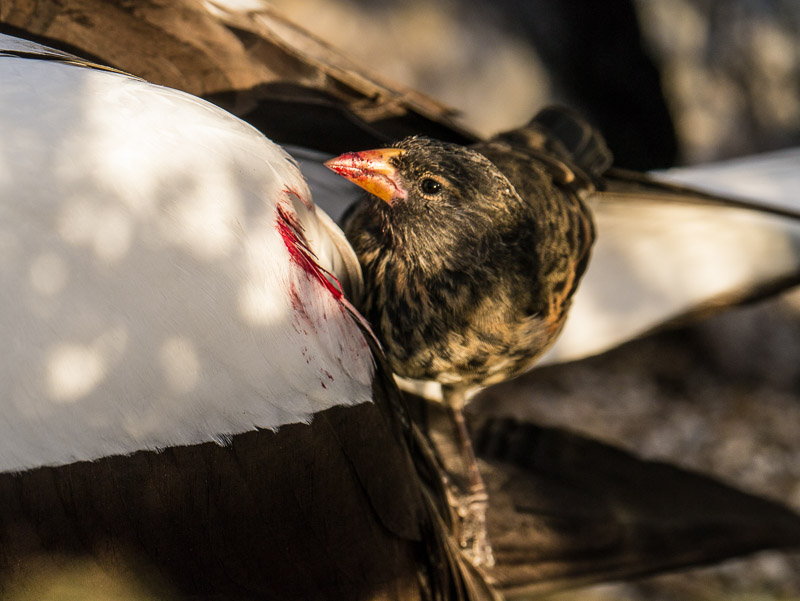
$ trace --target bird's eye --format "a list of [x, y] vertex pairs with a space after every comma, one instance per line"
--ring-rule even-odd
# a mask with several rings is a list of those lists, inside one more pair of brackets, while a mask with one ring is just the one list
[[427, 195], [432, 196], [436, 195], [440, 193], [442, 189], [442, 184], [435, 179], [429, 177], [425, 177], [420, 181], [419, 186], [423, 194]]

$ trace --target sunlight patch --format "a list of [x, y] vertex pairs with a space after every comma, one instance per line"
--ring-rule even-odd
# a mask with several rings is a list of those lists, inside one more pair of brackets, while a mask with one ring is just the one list
[[47, 373], [49, 392], [54, 401], [65, 403], [73, 402], [85, 396], [95, 389], [104, 376], [106, 371], [105, 361], [98, 350], [89, 346], [73, 344], [65, 344], [59, 346], [51, 352], [48, 362]]

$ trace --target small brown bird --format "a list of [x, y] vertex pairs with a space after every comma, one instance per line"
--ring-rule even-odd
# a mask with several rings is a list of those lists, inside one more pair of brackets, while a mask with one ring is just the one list
[[469, 548], [476, 563], [492, 564], [491, 549], [483, 537], [486, 494], [469, 441], [462, 412], [469, 389], [506, 380], [528, 369], [556, 338], [565, 321], [570, 302], [588, 262], [594, 235], [592, 218], [582, 199], [594, 189], [593, 179], [608, 167], [611, 157], [600, 135], [574, 114], [556, 108], [544, 110], [525, 127], [468, 147], [417, 137], [407, 138], [390, 148], [344, 154], [325, 164], [372, 194], [345, 218], [345, 231], [362, 265], [366, 292], [355, 303], [377, 331], [393, 369], [399, 376], [442, 383], [445, 400], [453, 415], [466, 464], [468, 486], [463, 499], [465, 522], [462, 543]]

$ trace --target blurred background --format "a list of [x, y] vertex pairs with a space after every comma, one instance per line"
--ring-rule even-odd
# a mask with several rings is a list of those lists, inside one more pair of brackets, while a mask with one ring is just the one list
[[[379, 73], [421, 90], [458, 108], [462, 122], [483, 135], [522, 124], [543, 104], [558, 102], [577, 108], [604, 132], [620, 166], [649, 169], [706, 162], [800, 145], [800, 3], [795, 0], [607, 0], [601, 3], [576, 0], [404, 0], [272, 0], [286, 15]], [[794, 291], [774, 300], [721, 315], [697, 325], [654, 335], [593, 359], [535, 371], [524, 378], [488, 391], [477, 402], [483, 410], [567, 427], [633, 450], [646, 457], [662, 459], [715, 475], [743, 489], [777, 499], [800, 511], [800, 292]], [[800, 554], [765, 553], [716, 567], [572, 593], [559, 599], [620, 600], [800, 600]]]
[[463, 122], [484, 135], [519, 125], [529, 119], [538, 107], [551, 102], [567, 103], [587, 115], [603, 130], [620, 163], [627, 167], [649, 168], [707, 161], [800, 144], [800, 6], [795, 0], [658, 0], [608, 0], [601, 3], [582, 0], [496, 0], [492, 3], [469, 0], [273, 0], [274, 4], [291, 18], [380, 73], [443, 100], [460, 111]]

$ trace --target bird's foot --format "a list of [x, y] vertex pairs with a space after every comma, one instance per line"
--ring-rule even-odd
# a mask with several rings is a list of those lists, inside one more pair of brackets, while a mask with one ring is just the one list
[[458, 537], [459, 544], [464, 553], [475, 567], [494, 567], [495, 561], [491, 545], [488, 539], [486, 517], [488, 505], [488, 497], [485, 490], [465, 496], [456, 495], [457, 500], [456, 511], [460, 519], [460, 527]]

